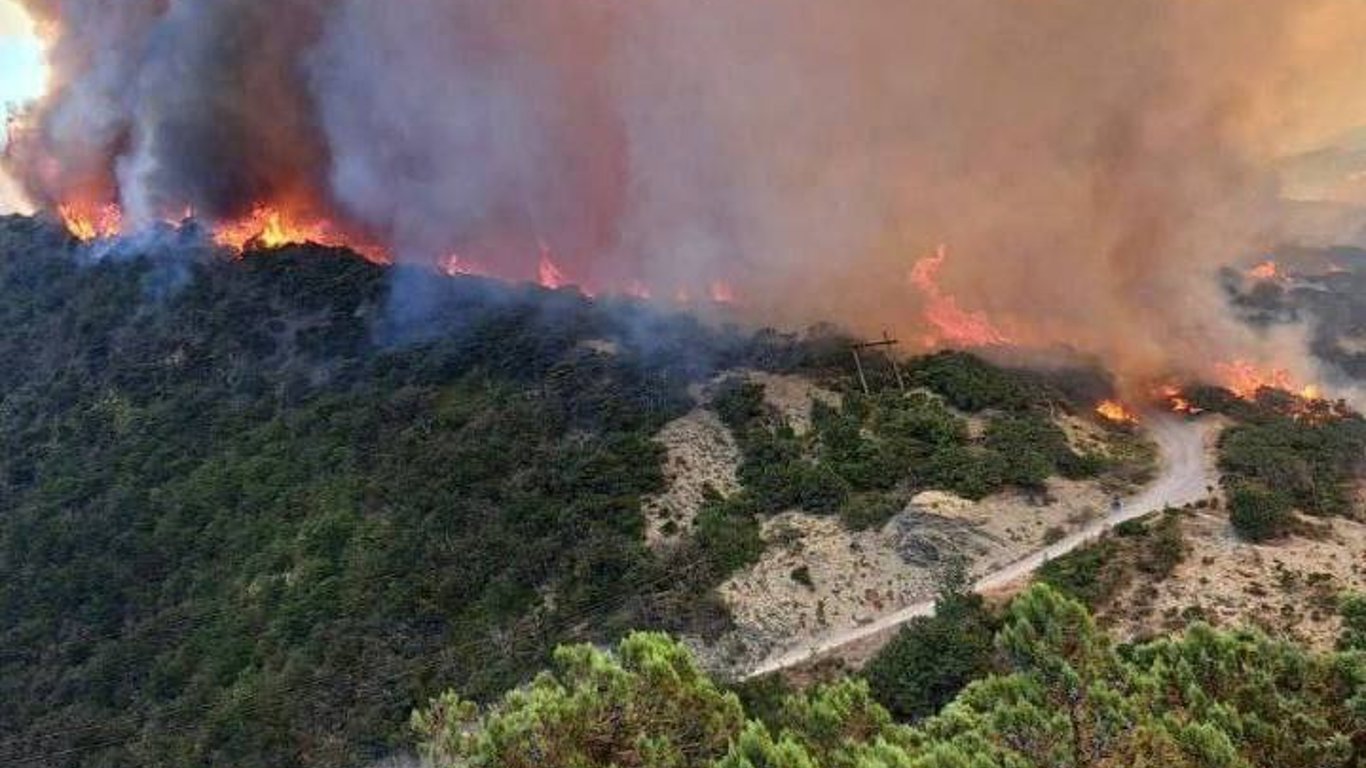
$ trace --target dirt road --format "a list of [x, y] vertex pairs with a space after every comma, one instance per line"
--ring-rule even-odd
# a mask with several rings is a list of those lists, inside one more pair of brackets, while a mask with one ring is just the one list
[[[1011, 583], [1033, 572], [1045, 562], [1065, 554], [1095, 539], [1118, 524], [1170, 506], [1177, 507], [1205, 498], [1216, 481], [1215, 470], [1207, 464], [1205, 441], [1213, 425], [1206, 422], [1194, 422], [1164, 414], [1146, 417], [1145, 427], [1158, 446], [1162, 465], [1160, 475], [1144, 490], [1125, 501], [1120, 509], [1090, 523], [1059, 541], [981, 577], [973, 587], [978, 591], [988, 591]], [[931, 600], [904, 607], [865, 624], [835, 631], [801, 647], [773, 654], [745, 676], [756, 677], [791, 667], [828, 654], [843, 647], [897, 627], [915, 617], [932, 615], [935, 603]]]

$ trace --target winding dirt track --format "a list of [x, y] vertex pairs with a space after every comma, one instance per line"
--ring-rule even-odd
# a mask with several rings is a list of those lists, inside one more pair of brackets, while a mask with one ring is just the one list
[[[1208, 495], [1208, 487], [1215, 484], [1215, 474], [1206, 461], [1205, 440], [1211, 426], [1204, 422], [1192, 422], [1164, 414], [1145, 417], [1145, 427], [1159, 447], [1162, 464], [1161, 474], [1144, 490], [1124, 502], [1120, 509], [1090, 523], [1059, 541], [980, 578], [974, 585], [976, 592], [988, 591], [1011, 583], [1032, 573], [1048, 560], [1056, 558], [1092, 541], [1119, 524], [1168, 507], [1177, 507], [1200, 500]], [[829, 654], [843, 647], [897, 627], [916, 617], [933, 615], [935, 601], [929, 600], [907, 606], [879, 617], [868, 623], [833, 632], [801, 647], [773, 654], [744, 676], [752, 678], [789, 668]]]

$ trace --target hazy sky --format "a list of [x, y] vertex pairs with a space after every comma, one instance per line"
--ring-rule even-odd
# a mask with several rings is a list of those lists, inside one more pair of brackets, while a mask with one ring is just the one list
[[[0, 0], [0, 109], [34, 98], [42, 93], [45, 77], [41, 45], [34, 35], [29, 20], [12, 0]], [[10, 179], [0, 173], [0, 214], [25, 207]], [[4, 132], [0, 130], [0, 147], [4, 147]]]

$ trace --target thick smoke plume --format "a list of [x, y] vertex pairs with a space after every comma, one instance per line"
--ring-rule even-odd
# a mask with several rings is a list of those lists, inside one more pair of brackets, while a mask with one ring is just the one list
[[1236, 356], [1294, 365], [1294, 347], [1256, 338], [1224, 314], [1211, 271], [1277, 241], [1278, 190], [1272, 162], [1366, 121], [1366, 90], [1360, 89], [1366, 5], [1356, 0], [790, 0], [758, 3], [729, 0], [500, 0], [23, 0], [50, 39], [54, 89], [23, 121], [6, 163], [38, 204], [117, 202], [135, 224], [193, 212], [206, 219], [233, 219], [264, 203], [303, 218], [323, 218], [408, 260], [460, 259], [500, 274], [534, 276], [544, 241], [568, 276], [589, 285], [645, 285], [658, 294], [698, 294], [722, 280], [753, 313], [782, 322], [834, 319], [856, 328], [922, 335], [925, 295], [911, 284], [912, 264], [946, 246], [937, 274], [944, 294], [1015, 342], [1098, 353], [1129, 377], [1203, 372], [1217, 359]]

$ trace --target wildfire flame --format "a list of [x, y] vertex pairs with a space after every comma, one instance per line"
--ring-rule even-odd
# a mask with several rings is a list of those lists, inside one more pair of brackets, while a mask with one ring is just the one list
[[[255, 207], [249, 214], [238, 219], [207, 224], [214, 244], [239, 251], [255, 248], [278, 248], [286, 245], [309, 242], [331, 247], [346, 247], [377, 263], [386, 263], [390, 260], [385, 249], [340, 233], [329, 220], [291, 217], [278, 208], [263, 204]], [[123, 211], [115, 204], [92, 206], [73, 203], [58, 205], [57, 212], [67, 229], [75, 237], [85, 242], [118, 237], [126, 233]], [[168, 217], [166, 223], [176, 226], [195, 217], [194, 209], [185, 207], [178, 218]]]
[[[207, 231], [214, 244], [239, 253], [255, 249], [272, 249], [298, 243], [313, 243], [324, 246], [350, 248], [375, 263], [386, 264], [393, 261], [385, 249], [353, 236], [338, 228], [329, 220], [291, 212], [289, 207], [263, 204], [255, 207], [247, 215], [228, 221], [198, 221], [192, 208], [184, 208], [165, 222], [175, 228], [193, 220]], [[59, 206], [57, 212], [71, 234], [82, 241], [119, 237], [128, 233], [121, 209], [116, 205], [82, 205], [73, 203]], [[538, 238], [539, 257], [535, 277], [538, 284], [552, 291], [576, 284], [558, 261], [545, 238]], [[500, 274], [455, 252], [432, 258], [431, 264], [447, 276], [486, 276], [511, 280], [519, 278], [512, 274]], [[732, 283], [719, 279], [709, 282], [701, 294], [715, 304], [732, 305], [741, 303]], [[607, 292], [650, 301], [657, 294], [653, 287], [640, 279], [631, 279], [609, 288]], [[678, 303], [690, 304], [700, 295], [681, 286], [665, 290], [664, 295], [674, 295]], [[596, 295], [580, 286], [585, 296]]]
[[1280, 271], [1278, 266], [1275, 261], [1267, 260], [1249, 269], [1247, 275], [1252, 279], [1264, 281], [1277, 280], [1280, 276]]
[[[1277, 390], [1289, 396], [1272, 401], [1283, 414], [1302, 421], [1322, 423], [1341, 417], [1343, 412], [1339, 406], [1324, 398], [1322, 390], [1314, 384], [1297, 387], [1293, 385], [1290, 373], [1283, 369], [1263, 370], [1247, 361], [1239, 361], [1217, 364], [1216, 369], [1222, 387], [1240, 399], [1251, 401], [1257, 400], [1263, 390]], [[1203, 409], [1194, 405], [1183, 389], [1175, 384], [1168, 384], [1156, 389], [1156, 397], [1174, 412], [1195, 415], [1203, 413]]]
[[1108, 421], [1118, 424], [1136, 424], [1139, 420], [1136, 414], [1120, 402], [1112, 400], [1104, 400], [1096, 406], [1095, 412]]
[[457, 254], [453, 253], [448, 255], [438, 263], [439, 269], [449, 277], [462, 276], [482, 276], [486, 274], [483, 269]]
[[1288, 391], [1296, 391], [1290, 371], [1283, 369], [1263, 370], [1246, 360], [1236, 360], [1231, 362], [1215, 364], [1215, 369], [1222, 386], [1240, 398], [1249, 400], [1254, 399], [1259, 391], [1264, 388], [1278, 389]]
[[383, 248], [341, 234], [329, 220], [316, 218], [308, 219], [290, 215], [279, 208], [263, 204], [257, 206], [247, 215], [238, 220], [218, 223], [212, 227], [214, 243], [243, 252], [253, 247], [272, 249], [292, 244], [309, 243], [332, 247], [347, 247], [376, 263], [386, 263], [391, 260]]
[[1173, 384], [1166, 384], [1157, 389], [1157, 398], [1167, 406], [1172, 412], [1190, 415], [1197, 415], [1204, 410], [1193, 405], [1180, 386]]
[[538, 244], [540, 249], [540, 259], [538, 265], [538, 282], [542, 287], [552, 290], [560, 289], [568, 282], [563, 272], [553, 260], [551, 250], [545, 240], [539, 240]]
[[122, 211], [114, 204], [90, 207], [72, 203], [59, 206], [58, 213], [70, 233], [82, 242], [118, 236], [122, 230]]
[[926, 337], [927, 346], [938, 346], [944, 344], [962, 347], [996, 346], [1010, 344], [1012, 340], [997, 329], [984, 312], [963, 310], [959, 305], [955, 297], [943, 292], [938, 283], [938, 274], [947, 257], [947, 246], [940, 245], [934, 255], [922, 258], [913, 265], [909, 275], [910, 283], [925, 296], [924, 318], [937, 333]]

